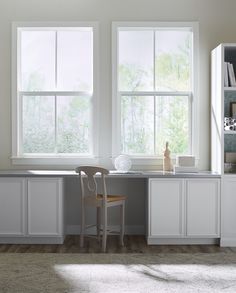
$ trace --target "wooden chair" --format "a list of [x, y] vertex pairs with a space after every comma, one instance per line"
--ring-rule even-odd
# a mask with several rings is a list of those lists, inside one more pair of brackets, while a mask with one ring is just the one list
[[[81, 224], [80, 247], [84, 247], [84, 239], [85, 229], [93, 227], [91, 226], [96, 226], [97, 230], [97, 236], [100, 241], [100, 231], [103, 230], [102, 241], [102, 251], [105, 252], [106, 250], [107, 235], [116, 233], [107, 230], [107, 212], [108, 208], [116, 206], [120, 206], [120, 215], [121, 219], [120, 224], [120, 243], [123, 247], [124, 243], [123, 241], [124, 235], [124, 228], [125, 223], [124, 219], [125, 215], [125, 196], [119, 195], [107, 195], [107, 191], [106, 187], [105, 176], [110, 172], [105, 169], [100, 167], [88, 166], [81, 166], [76, 168], [76, 172], [80, 175], [81, 191]], [[97, 221], [96, 225], [85, 225], [85, 206], [94, 206], [97, 210]], [[95, 173], [100, 173], [102, 181], [102, 194], [99, 194], [97, 188], [97, 183], [95, 177]], [[102, 228], [101, 230], [101, 217], [102, 219]]]

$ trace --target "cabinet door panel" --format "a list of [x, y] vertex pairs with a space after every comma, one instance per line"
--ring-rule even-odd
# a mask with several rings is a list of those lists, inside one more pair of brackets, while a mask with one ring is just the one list
[[222, 237], [227, 238], [236, 238], [236, 177], [230, 176], [229, 177], [225, 176], [223, 179], [223, 183], [222, 204]]
[[183, 202], [183, 197], [182, 193], [183, 180], [177, 180], [167, 179], [165, 180], [151, 179], [149, 188], [149, 213], [150, 211], [149, 220], [150, 228], [149, 232], [151, 236], [178, 237], [182, 235], [183, 231], [182, 227], [183, 219], [182, 215], [183, 209], [182, 210]]
[[219, 198], [220, 184], [219, 180], [215, 180], [211, 179], [210, 180], [204, 179], [194, 179], [192, 180], [187, 180], [186, 185], [186, 209], [187, 213], [186, 222], [187, 226], [186, 228], [187, 236], [204, 237], [219, 237]]
[[61, 179], [29, 179], [28, 182], [28, 231], [29, 235], [61, 235], [62, 225], [61, 221], [62, 215], [62, 206], [61, 183]]
[[11, 236], [24, 235], [25, 233], [25, 180], [20, 178], [1, 178], [0, 181], [0, 235], [7, 235]]

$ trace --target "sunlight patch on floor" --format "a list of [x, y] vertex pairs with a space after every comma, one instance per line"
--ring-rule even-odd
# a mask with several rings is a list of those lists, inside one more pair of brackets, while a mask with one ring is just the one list
[[78, 292], [90, 292], [94, 293], [107, 292], [158, 292], [155, 290], [167, 290], [169, 292], [192, 292], [197, 289], [206, 292], [225, 290], [224, 292], [236, 292], [236, 269], [234, 265], [217, 265], [179, 264], [157, 264], [153, 265], [134, 264], [130, 265], [114, 264], [56, 264], [54, 269], [58, 276], [68, 283], [75, 290], [81, 290]]

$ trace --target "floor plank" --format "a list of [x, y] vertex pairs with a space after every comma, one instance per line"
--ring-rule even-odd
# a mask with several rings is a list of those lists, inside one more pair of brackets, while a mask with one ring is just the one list
[[[236, 252], [236, 248], [230, 248], [220, 247], [216, 245], [147, 245], [146, 241], [144, 236], [130, 235], [126, 235], [124, 239], [124, 247], [119, 246], [119, 240], [117, 236], [109, 236], [107, 243], [107, 252], [110, 253], [205, 253], [228, 252]], [[70, 235], [65, 238], [64, 244], [60, 245], [46, 245], [6, 244], [0, 244], [0, 253], [100, 253], [101, 251], [100, 245], [96, 239], [88, 237], [85, 238], [85, 243], [84, 248], [79, 248], [79, 235]]]

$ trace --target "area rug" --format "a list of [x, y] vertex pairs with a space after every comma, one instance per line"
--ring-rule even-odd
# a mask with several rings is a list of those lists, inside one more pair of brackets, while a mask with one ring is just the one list
[[17, 254], [2, 253], [0, 256], [0, 293], [41, 293], [45, 292], [54, 293], [68, 293], [83, 292], [100, 293], [133, 292], [137, 293], [166, 292], [236, 292], [236, 253], [201, 253], [191, 254], [187, 253], [151, 254], [41, 254]]

